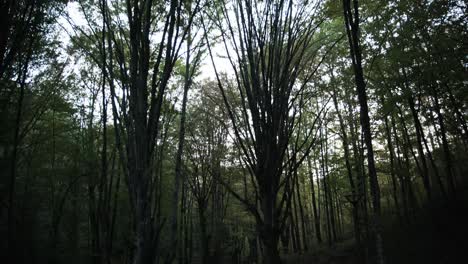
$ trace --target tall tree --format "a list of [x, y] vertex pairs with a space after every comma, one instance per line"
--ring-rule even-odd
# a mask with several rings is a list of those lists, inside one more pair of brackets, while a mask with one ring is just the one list
[[[187, 8], [186, 2], [173, 0], [168, 7], [159, 8], [155, 2], [150, 0], [126, 1], [126, 11], [128, 26], [128, 35], [117, 18], [118, 13], [107, 19], [108, 27], [112, 28], [116, 22], [119, 29], [118, 33], [111, 31], [113, 44], [116, 51], [116, 60], [119, 66], [120, 82], [123, 96], [119, 102], [120, 112], [113, 110], [115, 122], [120, 127], [116, 129], [116, 137], [122, 137], [121, 141], [125, 146], [125, 154], [121, 149], [121, 159], [125, 164], [126, 180], [133, 211], [135, 234], [135, 252], [133, 262], [137, 264], [144, 263], [153, 263], [155, 259], [155, 249], [157, 245], [161, 219], [155, 219], [152, 203], [155, 185], [154, 170], [154, 163], [155, 149], [160, 131], [162, 108], [167, 87], [182, 44], [192, 23], [194, 16], [198, 11], [200, 1], [196, 1], [195, 8]], [[161, 40], [153, 50], [153, 27], [162, 25]], [[117, 101], [117, 92], [111, 87], [112, 100]], [[185, 25], [179, 22], [183, 16], [186, 21]], [[154, 11], [159, 16], [154, 20]], [[109, 71], [115, 70], [109, 67]], [[120, 40], [125, 38], [126, 42]]]
[[356, 87], [360, 108], [360, 120], [362, 133], [364, 134], [364, 141], [366, 145], [367, 157], [367, 162], [369, 177], [370, 188], [372, 197], [373, 215], [373, 231], [375, 238], [376, 256], [377, 262], [382, 264], [384, 263], [383, 248], [383, 244], [381, 232], [381, 226], [380, 219], [381, 215], [380, 196], [380, 190], [375, 166], [374, 153], [372, 142], [372, 137], [369, 116], [366, 87], [362, 64], [362, 60], [359, 33], [359, 5], [357, 0], [343, 0], [343, 6], [345, 25], [350, 48], [350, 54], [354, 71]]
[[[309, 100], [299, 100], [321, 61], [316, 58], [318, 48], [313, 45], [313, 36], [321, 22], [317, 12], [319, 6], [306, 4], [307, 1], [296, 3], [292, 1], [269, 1], [259, 2], [247, 0], [240, 0], [221, 4], [213, 19], [221, 22], [218, 26], [226, 53], [235, 75], [235, 88], [221, 81], [213, 57], [213, 49], [208, 46], [218, 83], [233, 129], [236, 145], [240, 148], [243, 160], [254, 179], [253, 184], [258, 194], [259, 203], [245, 200], [241, 196], [231, 192], [234, 196], [240, 200], [255, 217], [264, 252], [264, 263], [281, 263], [277, 245], [290, 209], [289, 202], [293, 195], [288, 195], [288, 188], [294, 188], [293, 172], [304, 160], [313, 146], [314, 126], [298, 140], [297, 128], [301, 122], [300, 109]], [[235, 92], [240, 97], [240, 103], [236, 104], [229, 96]], [[304, 153], [299, 157], [294, 156], [299, 153]], [[315, 121], [321, 115], [317, 113]], [[288, 156], [288, 152], [294, 153]]]

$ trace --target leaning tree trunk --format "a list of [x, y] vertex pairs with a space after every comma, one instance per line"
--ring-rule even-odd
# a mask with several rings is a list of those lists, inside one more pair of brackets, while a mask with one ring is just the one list
[[447, 135], [445, 127], [444, 119], [441, 112], [438, 95], [437, 91], [435, 87], [433, 87], [433, 94], [434, 104], [438, 119], [440, 128], [440, 132], [442, 139], [443, 148], [445, 160], [446, 170], [450, 191], [452, 196], [456, 197], [455, 183], [454, 176], [452, 172], [452, 163], [450, 150], [447, 138]]
[[416, 112], [414, 100], [411, 95], [408, 97], [408, 101], [411, 111], [415, 125], [416, 136], [417, 140], [417, 149], [418, 151], [421, 164], [423, 185], [425, 189], [428, 200], [432, 200], [432, 194], [430, 182], [429, 180], [428, 169], [422, 143], [422, 132], [420, 128], [420, 123], [417, 112]]

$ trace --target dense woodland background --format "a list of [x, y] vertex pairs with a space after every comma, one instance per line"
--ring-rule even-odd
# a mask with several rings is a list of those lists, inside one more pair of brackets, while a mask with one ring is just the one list
[[310, 1], [276, 0], [167, 0], [163, 1], [145, 0], [0, 0], [0, 246], [2, 263], [268, 263], [462, 263], [467, 249], [468, 95], [468, 2], [459, 0], [395, 0], [391, 1], [323, 0]]

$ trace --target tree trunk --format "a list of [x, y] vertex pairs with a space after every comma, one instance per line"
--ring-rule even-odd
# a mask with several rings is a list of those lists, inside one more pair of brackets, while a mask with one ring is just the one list
[[404, 170], [400, 156], [400, 141], [397, 132], [393, 114], [391, 116], [391, 123], [395, 140], [395, 146], [397, 150], [397, 155], [396, 155], [398, 166], [398, 171], [397, 175], [399, 180], [400, 186], [401, 194], [403, 205], [403, 213], [407, 224], [411, 223], [410, 222], [409, 218], [408, 203], [408, 198], [406, 185], [405, 176], [401, 175], [403, 174], [403, 168]]
[[442, 142], [445, 160], [446, 170], [450, 191], [455, 198], [456, 196], [455, 183], [454, 176], [452, 172], [452, 166], [451, 155], [449, 146], [447, 138], [447, 135], [445, 127], [444, 119], [441, 112], [440, 108], [438, 95], [437, 91], [435, 87], [433, 87], [433, 94], [434, 104], [438, 119], [440, 128], [440, 133], [442, 138]]
[[[353, 153], [355, 170], [357, 175], [357, 183], [356, 192], [357, 198], [356, 202], [358, 210], [358, 221], [359, 225], [360, 233], [359, 232], [361, 243], [368, 235], [369, 231], [368, 222], [367, 198], [366, 181], [366, 177], [365, 172], [363, 166], [363, 159], [361, 154], [360, 147], [358, 147], [359, 141], [357, 129], [355, 125], [354, 115], [352, 110], [354, 105], [352, 101], [351, 95], [345, 89], [346, 95], [346, 100], [348, 116], [348, 120], [350, 128], [350, 135], [352, 146], [352, 151]], [[367, 257], [363, 256], [363, 261], [367, 261]], [[368, 249], [364, 248], [365, 254]], [[364, 224], [364, 228], [362, 228], [362, 224]]]
[[279, 236], [280, 236], [277, 223], [276, 202], [275, 203], [276, 197], [274, 193], [273, 187], [270, 187], [266, 193], [261, 194], [260, 204], [263, 215], [263, 223], [257, 223], [257, 225], [260, 224], [260, 237], [262, 242], [264, 253], [263, 264], [280, 264], [281, 262], [277, 246], [279, 241]]
[[200, 233], [201, 250], [200, 254], [202, 258], [202, 263], [208, 263], [209, 255], [209, 240], [206, 228], [207, 228], [206, 218], [205, 213], [206, 205], [205, 201], [198, 201], [198, 213], [199, 217], [200, 229], [201, 235]]
[[[387, 142], [387, 146], [389, 150], [390, 164], [390, 170], [392, 185], [392, 195], [394, 202], [395, 209], [398, 216], [398, 218], [401, 222], [401, 213], [400, 206], [397, 194], [397, 188], [395, 167], [395, 157], [393, 144], [389, 125], [387, 115], [388, 114], [384, 113], [384, 121], [386, 136]], [[384, 102], [384, 100], [382, 96], [381, 99], [382, 105]]]
[[[301, 220], [301, 228], [302, 240], [303, 250], [306, 251], [307, 251], [308, 248], [307, 243], [306, 233], [305, 216], [303, 206], [301, 200], [300, 191], [299, 180], [297, 175], [296, 176], [296, 190], [297, 198]], [[297, 174], [297, 169], [296, 171], [295, 169], [295, 174]]]
[[419, 158], [422, 166], [421, 165], [422, 172], [421, 176], [422, 176], [423, 183], [429, 202], [432, 198], [432, 194], [430, 182], [428, 174], [428, 169], [422, 143], [422, 132], [420, 129], [420, 124], [418, 116], [415, 107], [414, 99], [409, 94], [408, 101], [414, 121], [417, 141], [417, 149], [419, 154]]
[[[7, 254], [11, 262], [15, 262], [17, 252], [16, 237], [15, 232], [17, 228], [15, 224], [15, 193], [17, 173], [17, 168], [19, 149], [21, 143], [21, 139], [20, 135], [23, 116], [23, 107], [26, 85], [26, 81], [28, 76], [29, 64], [32, 56], [33, 42], [34, 38], [32, 38], [28, 46], [24, 59], [20, 64], [19, 76], [18, 79], [20, 80], [19, 87], [19, 97], [16, 106], [16, 112], [13, 139], [13, 148], [11, 156], [10, 175], [8, 185], [8, 197], [7, 240]], [[0, 53], [0, 57], [4, 56]], [[4, 69], [0, 69], [3, 73]], [[0, 198], [4, 198], [1, 195]]]
[[[180, 186], [182, 178], [182, 158], [184, 146], [185, 138], [185, 130], [186, 112], [188, 97], [188, 91], [191, 85], [190, 74], [190, 51], [191, 45], [190, 32], [187, 41], [187, 50], [185, 70], [185, 75], [183, 97], [179, 132], [178, 143], [178, 147], [176, 156], [175, 171], [175, 175], [173, 195], [173, 204], [171, 216], [171, 244], [170, 248], [177, 249], [177, 226], [178, 220], [177, 214], [179, 202], [179, 196]], [[169, 254], [167, 261], [167, 263], [171, 263], [175, 256], [176, 249], [175, 251], [168, 252]]]
[[282, 263], [280, 257], [279, 252], [277, 248], [278, 241], [278, 237], [277, 233], [267, 233], [267, 231], [264, 231], [262, 236], [263, 250], [264, 251], [263, 262], [265, 264], [278, 264]]
[[457, 116], [457, 118], [461, 126], [461, 131], [460, 133], [465, 146], [465, 149], [468, 149], [468, 126], [465, 118], [463, 114], [462, 113], [463, 109], [459, 109], [461, 108], [459, 102], [456, 100], [454, 95], [450, 86], [446, 84], [445, 86], [446, 86], [448, 92], [451, 105], [455, 112]]
[[343, 0], [343, 3], [345, 22], [350, 48], [350, 52], [353, 64], [356, 86], [360, 108], [360, 122], [367, 150], [367, 158], [370, 188], [372, 197], [373, 213], [373, 231], [375, 240], [376, 254], [376, 262], [382, 264], [384, 263], [383, 249], [383, 244], [381, 232], [381, 226], [380, 219], [381, 215], [380, 200], [380, 190], [375, 165], [374, 155], [372, 143], [372, 139], [367, 99], [366, 86], [361, 61], [361, 51], [359, 41], [359, 23], [358, 0], [353, 0], [354, 8], [354, 13], [352, 10], [350, 0]]
[[[407, 185], [408, 191], [408, 196], [409, 204], [411, 208], [410, 214], [413, 216], [417, 206], [416, 204], [417, 204], [410, 176], [410, 167], [409, 152], [411, 152], [414, 158], [417, 167], [420, 173], [421, 171], [421, 167], [420, 169], [419, 163], [412, 149], [407, 129], [404, 121], [402, 117], [400, 116], [401, 122], [403, 129], [403, 135], [405, 139], [404, 145], [403, 143], [402, 146], [402, 151], [404, 159], [405, 167], [405, 174], [404, 179], [406, 187]], [[398, 110], [400, 110], [400, 114], [401, 114], [401, 109]]]
[[327, 141], [326, 137], [327, 133], [325, 133], [325, 138], [323, 137], [322, 132], [322, 130], [320, 134], [321, 138], [320, 148], [321, 156], [321, 167], [323, 179], [324, 204], [325, 209], [326, 219], [327, 235], [328, 245], [331, 246], [333, 241], [332, 235], [332, 231], [330, 215], [330, 206], [331, 206], [329, 198], [329, 194], [328, 173], [328, 169], [326, 168], [327, 164], [327, 153], [326, 146], [324, 148], [323, 144], [323, 140]]
[[302, 250], [302, 246], [299, 228], [298, 208], [298, 205], [295, 193], [297, 192], [296, 187], [295, 189], [295, 184], [297, 177], [297, 170], [294, 170], [293, 183], [290, 194], [292, 197], [293, 207], [291, 208], [293, 211], [293, 215], [294, 223], [291, 227], [294, 232], [294, 239], [295, 237], [297, 247], [295, 253], [299, 252]]
[[333, 89], [332, 97], [336, 112], [338, 116], [340, 127], [341, 136], [344, 152], [345, 163], [347, 172], [348, 180], [350, 185], [351, 193], [351, 198], [347, 200], [349, 200], [352, 206], [352, 207], [354, 234], [356, 241], [357, 245], [360, 249], [361, 245], [360, 237], [361, 238], [360, 232], [358, 203], [360, 199], [358, 195], [354, 181], [352, 172], [352, 168], [350, 158], [348, 137], [346, 129], [343, 118], [340, 111], [337, 98], [336, 89]]
[[[307, 158], [309, 174], [311, 186], [312, 202], [313, 213], [314, 219], [315, 232], [317, 239], [318, 243], [320, 244], [322, 243], [322, 239], [320, 225], [320, 219], [317, 208], [316, 195], [315, 193], [314, 180], [310, 158]], [[318, 175], [317, 173], [317, 177], [318, 179]]]

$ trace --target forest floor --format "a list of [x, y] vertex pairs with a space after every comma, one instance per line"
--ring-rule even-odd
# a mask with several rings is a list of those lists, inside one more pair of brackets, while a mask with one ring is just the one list
[[[466, 263], [466, 253], [468, 249], [468, 188], [459, 189], [458, 199], [442, 202], [434, 202], [418, 209], [412, 219], [410, 224], [402, 224], [397, 217], [390, 215], [383, 215], [384, 224], [383, 234], [384, 244], [384, 251], [386, 264], [457, 264]], [[300, 254], [283, 256], [284, 264], [361, 264], [357, 256], [353, 239], [348, 239], [337, 243], [331, 247], [322, 246], [316, 247], [313, 251]]]
[[436, 202], [426, 205], [426, 209], [419, 210], [411, 224], [403, 227], [396, 221], [387, 224], [384, 231], [385, 247], [387, 263], [410, 264], [410, 263], [447, 264], [451, 264], [466, 263], [466, 252], [468, 248], [468, 189], [459, 189], [458, 195], [459, 199], [443, 202]]
[[355, 264], [359, 263], [356, 256], [355, 251], [354, 241], [351, 239], [336, 243], [332, 247], [328, 248], [322, 246], [315, 250], [311, 252], [307, 252], [299, 255], [297, 254], [284, 256], [284, 264], [300, 264], [304, 263], [319, 264]]

